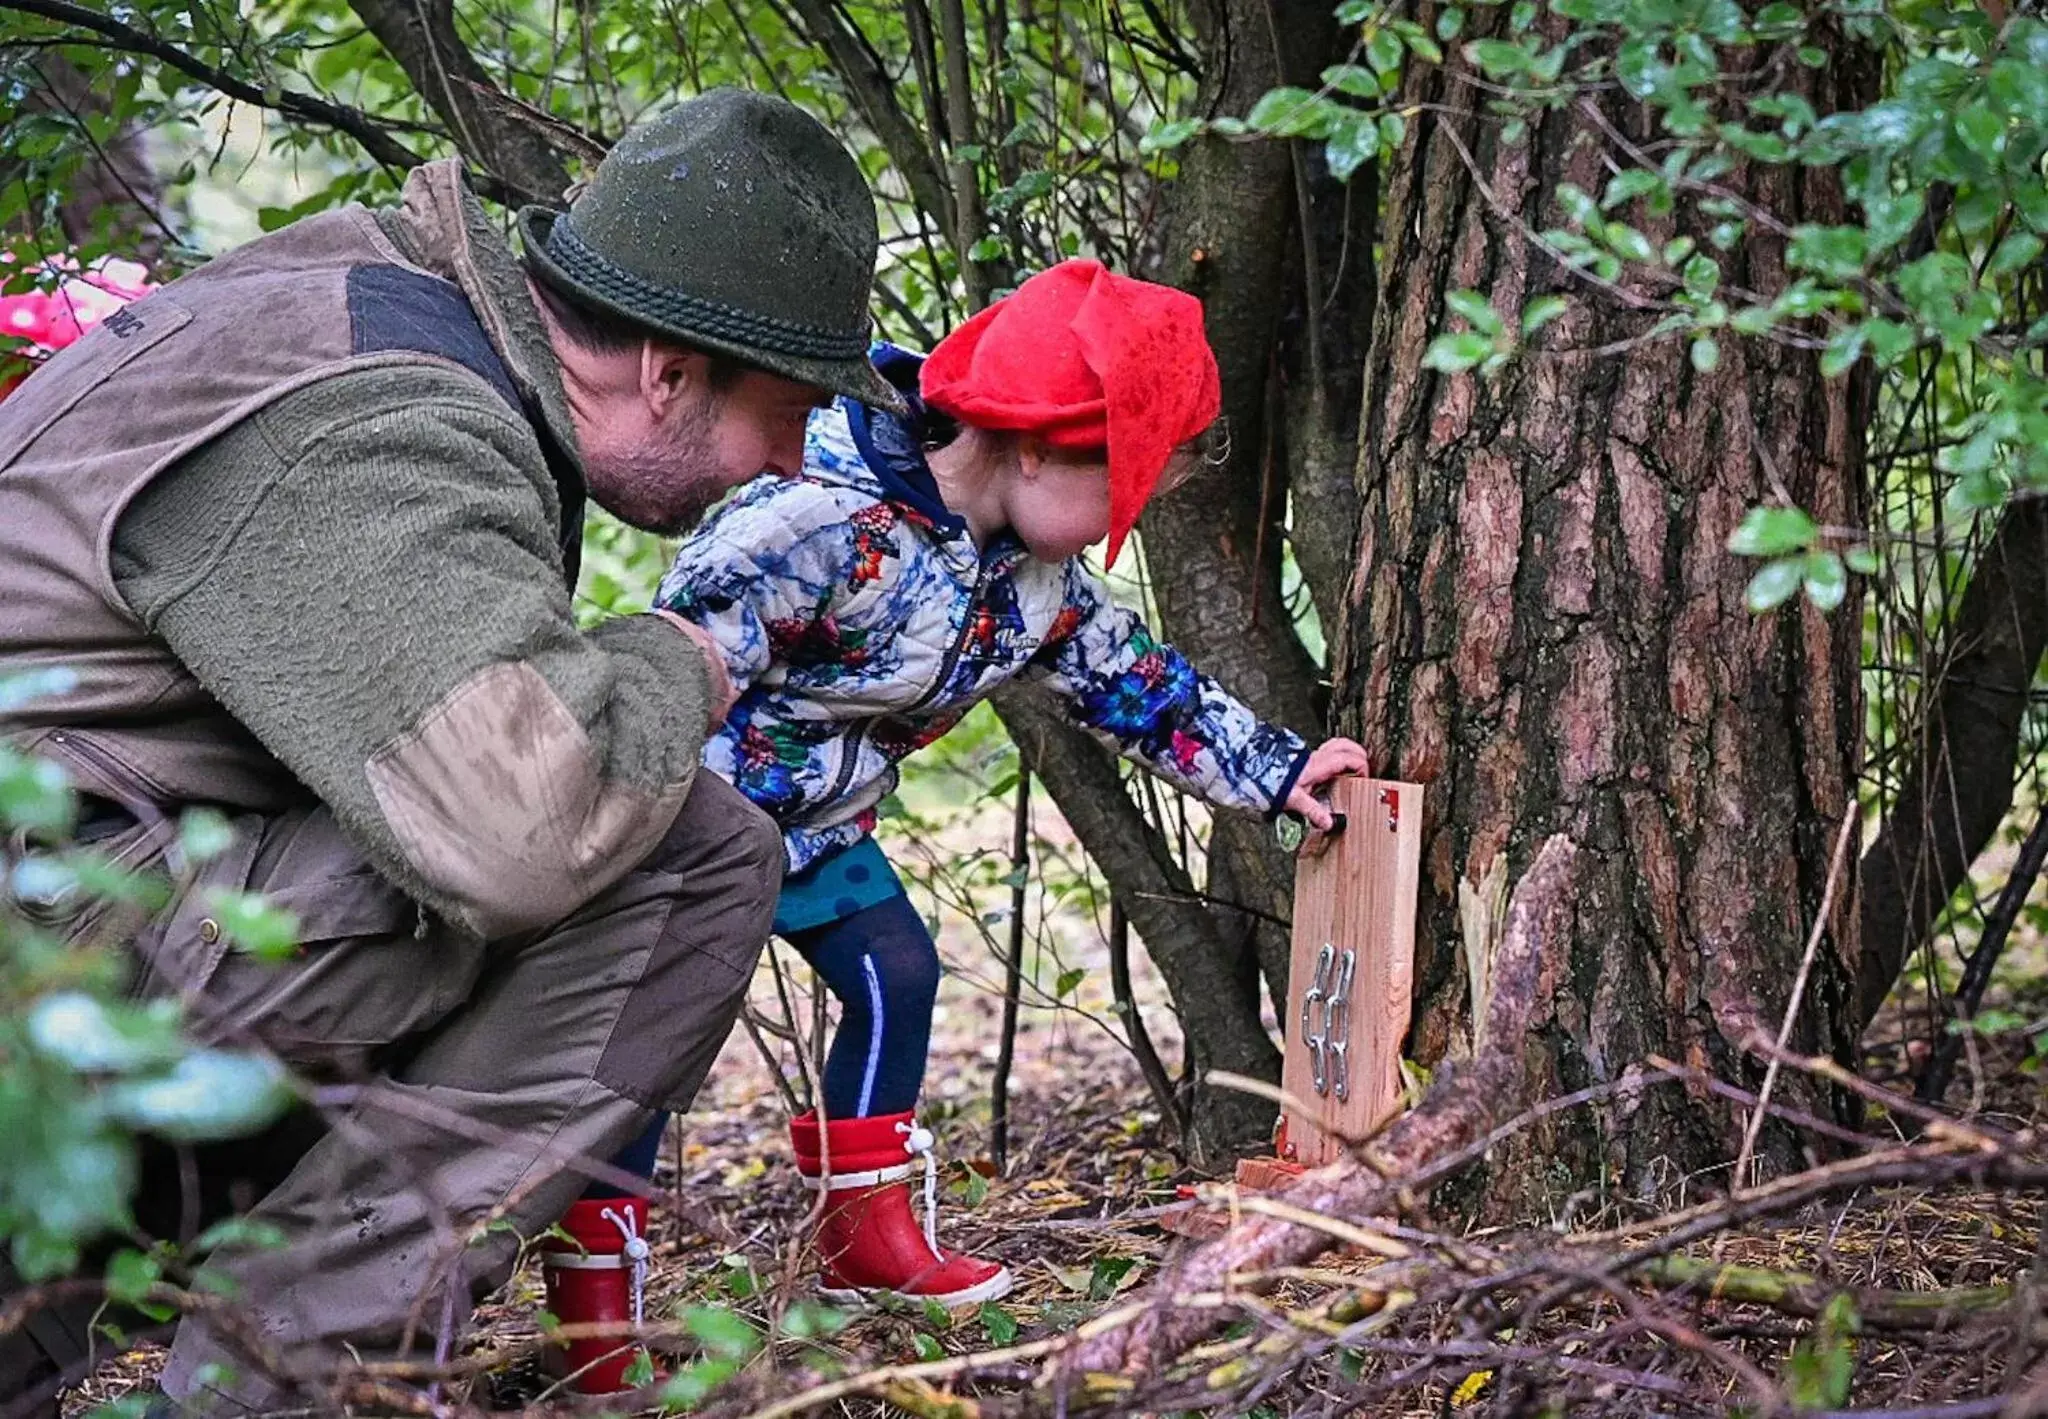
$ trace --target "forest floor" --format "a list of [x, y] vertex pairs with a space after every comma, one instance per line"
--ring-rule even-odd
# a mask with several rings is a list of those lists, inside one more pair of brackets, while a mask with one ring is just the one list
[[[986, 939], [1005, 930], [994, 868], [961, 895], [982, 919], [955, 910], [941, 941], [948, 968], [935, 1027], [925, 1114], [942, 1141], [942, 1238], [952, 1246], [1005, 1260], [1018, 1282], [1004, 1301], [956, 1313], [873, 1309], [848, 1318], [822, 1345], [844, 1368], [927, 1361], [1065, 1333], [1144, 1285], [1183, 1240], [1158, 1225], [1200, 1180], [1163, 1136], [1108, 999], [1099, 930], [1074, 907], [1038, 902], [1036, 990], [1027, 992], [1010, 1085], [1010, 1167], [1000, 1178], [991, 1159], [990, 1084], [1000, 1030], [999, 971]], [[649, 1319], [717, 1306], [763, 1327], [808, 1292], [810, 1260], [801, 1238], [813, 1197], [796, 1184], [785, 1129], [802, 1076], [791, 1047], [736, 1029], [694, 1110], [673, 1124], [657, 1174]], [[2009, 1284], [2039, 1265], [2040, 1199], [2007, 1193], [1905, 1186], [1877, 1188], [1724, 1234], [1689, 1251], [1722, 1264], [1815, 1274], [1829, 1286], [1915, 1293]], [[1854, 1344], [1854, 1383], [1839, 1391], [1865, 1407], [1919, 1404], [1994, 1393], [2037, 1358], [1963, 1325], [1927, 1335], [1873, 1334]], [[541, 1279], [530, 1263], [478, 1312], [469, 1352], [492, 1371], [466, 1397], [484, 1408], [514, 1408], [553, 1396], [534, 1354]], [[2017, 1028], [1975, 1043], [1950, 1089], [1949, 1105], [2011, 1132], [2043, 1122], [2043, 1089], [2028, 1065], [2029, 1034]], [[1796, 1394], [1815, 1364], [1814, 1324], [1778, 1308], [1718, 1302], [1697, 1309], [1703, 1345], [1725, 1347]], [[1866, 1038], [1865, 1078], [1909, 1093], [1927, 1039], [1927, 1002], [1896, 999]], [[1485, 1412], [1494, 1369], [1477, 1361], [1438, 1368], [1364, 1413]], [[1702, 1378], [1703, 1357], [1654, 1338], [1617, 1342], [1600, 1364], [1625, 1373], [1668, 1368], [1691, 1385], [1736, 1396], [1742, 1377]], [[2027, 937], [1988, 1004], [2032, 1023], [2048, 1018], [2048, 949]], [[144, 1345], [112, 1358], [67, 1404], [73, 1415], [151, 1379], [162, 1352]], [[1372, 1258], [1334, 1256], [1285, 1285], [1279, 1302], [1310, 1306], [1369, 1274]], [[1136, 992], [1163, 1058], [1177, 1061], [1181, 1046], [1159, 982], [1136, 951]], [[1255, 1414], [1330, 1412], [1329, 1385], [1306, 1372], [1247, 1407]], [[1529, 1330], [1568, 1348], [1614, 1319], [1596, 1302], [1571, 1327]], [[785, 947], [778, 950], [799, 1019], [809, 1026], [807, 973]], [[753, 1006], [769, 1023], [789, 1021], [771, 971], [764, 965]], [[1572, 1223], [1585, 1230], [1650, 1221], [1613, 1203]], [[1436, 1226], [1477, 1246], [1509, 1242], [1438, 1216]], [[841, 1412], [878, 1412], [864, 1400]]]

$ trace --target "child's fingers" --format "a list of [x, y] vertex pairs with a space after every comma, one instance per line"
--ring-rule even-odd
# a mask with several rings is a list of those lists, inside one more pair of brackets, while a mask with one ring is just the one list
[[1304, 788], [1297, 786], [1288, 799], [1288, 809], [1298, 815], [1316, 832], [1326, 832], [1333, 826], [1334, 820], [1331, 810]]

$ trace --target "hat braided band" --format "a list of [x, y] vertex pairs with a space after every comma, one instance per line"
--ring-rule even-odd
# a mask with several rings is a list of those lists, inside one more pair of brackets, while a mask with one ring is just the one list
[[565, 215], [553, 221], [546, 240], [547, 252], [571, 277], [620, 308], [635, 313], [644, 321], [691, 330], [712, 338], [793, 357], [824, 360], [854, 360], [866, 357], [869, 337], [865, 328], [854, 332], [817, 327], [758, 314], [725, 304], [655, 285], [617, 265], [585, 244], [571, 227]]

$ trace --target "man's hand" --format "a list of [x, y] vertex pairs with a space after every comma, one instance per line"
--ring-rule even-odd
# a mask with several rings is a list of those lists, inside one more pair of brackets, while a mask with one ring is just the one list
[[712, 711], [707, 730], [714, 731], [723, 723], [738, 695], [721, 649], [716, 641], [707, 630], [675, 612], [656, 608], [652, 612], [681, 630], [697, 643], [705, 658], [710, 672], [713, 700]]
[[1316, 832], [1324, 833], [1330, 830], [1334, 822], [1331, 809], [1315, 796], [1315, 790], [1334, 779], [1346, 774], [1362, 775], [1369, 772], [1368, 758], [1362, 746], [1348, 739], [1337, 738], [1326, 741], [1312, 752], [1285, 804], [1286, 809], [1298, 815]]

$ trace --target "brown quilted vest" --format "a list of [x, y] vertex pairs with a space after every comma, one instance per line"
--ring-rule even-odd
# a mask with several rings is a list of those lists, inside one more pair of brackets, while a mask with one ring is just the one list
[[[157, 804], [209, 803], [266, 812], [307, 797], [306, 791], [132, 614], [116, 590], [109, 561], [113, 530], [121, 512], [159, 472], [262, 407], [314, 381], [368, 366], [451, 362], [468, 368], [520, 408], [513, 383], [458, 286], [408, 261], [366, 208], [353, 207], [303, 220], [235, 250], [116, 313], [41, 368], [0, 405], [0, 681], [25, 672], [56, 669], [74, 677], [68, 688], [37, 697], [8, 717], [7, 741], [63, 761], [85, 789], [128, 802], [139, 791]], [[461, 182], [451, 163], [416, 171], [406, 196], [447, 207]], [[563, 486], [565, 554], [572, 553], [581, 497]]]

